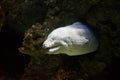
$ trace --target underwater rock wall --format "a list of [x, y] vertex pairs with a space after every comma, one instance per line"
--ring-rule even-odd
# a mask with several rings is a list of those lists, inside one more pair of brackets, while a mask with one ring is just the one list
[[[46, 17], [48, 18], [44, 19], [44, 20], [42, 24], [43, 28], [46, 28], [45, 34], [43, 38], [39, 36], [38, 41], [40, 41], [39, 39], [43, 39], [42, 40], [39, 44], [36, 44], [30, 48], [30, 44], [29, 46], [29, 50], [23, 46], [24, 47], [22, 51], [25, 53], [32, 55], [32, 63], [33, 63], [29, 68], [28, 72], [31, 74], [34, 73], [35, 75], [38, 74], [43, 74], [51, 77], [51, 80], [64, 80], [62, 79], [76, 80], [80, 79], [87, 80], [91, 79], [98, 80], [108, 80], [113, 77], [115, 77], [116, 76], [109, 77], [114, 73], [110, 72], [111, 70], [111, 66], [114, 61], [115, 60], [119, 58], [120, 52], [118, 45], [119, 47], [119, 42], [120, 38], [119, 37], [120, 31], [119, 25], [120, 27], [119, 20], [120, 22], [119, 9], [119, 0], [118, 2], [111, 0], [104, 0], [106, 1], [100, 0], [91, 0], [93, 1], [87, 0], [75, 0], [73, 1], [63, 0], [59, 2], [59, 0], [54, 0], [50, 2], [48, 0], [48, 4], [49, 6]], [[46, 35], [48, 35], [51, 30], [58, 27], [67, 25], [72, 23], [76, 21], [80, 21], [84, 22], [89, 25], [96, 34], [98, 38], [99, 42], [99, 48], [96, 52], [86, 55], [74, 57], [70, 57], [65, 55], [58, 55], [56, 56], [46, 55], [44, 50], [42, 49], [44, 48], [38, 48], [38, 49], [34, 46], [41, 44], [45, 39]], [[29, 39], [33, 43], [37, 42], [37, 40], [32, 38], [33, 36]], [[28, 29], [28, 33], [34, 34], [34, 29], [30, 28], [31, 32]], [[24, 41], [28, 42], [25, 38]], [[118, 64], [119, 66], [119, 62], [115, 64], [117, 65]], [[37, 52], [37, 51], [41, 51], [42, 52]], [[36, 30], [38, 30], [37, 28], [36, 26]], [[117, 68], [118, 70], [119, 72], [119, 68]], [[24, 51], [27, 50], [28, 52]]]
[[[119, 67], [115, 67], [120, 65], [120, 42], [119, 44], [120, 38], [120, 27], [119, 29], [120, 23], [120, 13], [119, 9], [120, 1], [118, 0], [18, 0], [13, 0], [9, 1], [5, 0], [2, 0], [0, 4], [5, 15], [5, 17], [3, 27], [6, 26], [8, 30], [11, 29], [16, 32], [14, 33], [19, 35], [24, 36], [23, 43], [21, 41], [22, 47], [19, 48], [19, 51], [24, 54], [31, 56], [31, 59], [28, 65], [29, 66], [25, 68], [25, 72], [21, 80], [31, 80], [35, 79], [40, 80], [89, 80], [110, 80], [110, 78], [113, 80], [118, 77], [119, 79], [119, 75], [114, 71], [120, 71]], [[91, 29], [95, 32], [97, 37], [98, 37], [99, 43], [99, 48], [96, 52], [86, 55], [79, 56], [75, 57], [71, 57], [64, 55], [58, 55], [54, 56], [45, 54], [45, 50], [42, 48], [42, 44], [48, 34], [54, 29], [61, 26], [66, 26], [76, 21], [80, 21], [85, 23], [89, 25]], [[3, 23], [1, 20], [0, 18], [0, 24]]]
[[43, 0], [33, 0], [35, 1], [29, 0], [9, 0], [11, 1], [5, 0], [1, 0], [0, 3], [2, 9], [5, 15], [6, 21], [5, 19], [5, 23], [8, 27], [9, 28], [14, 29], [12, 30], [16, 31], [17, 34], [22, 35], [23, 35], [25, 30], [26, 30], [33, 24], [37, 22], [42, 22], [45, 17], [47, 9], [47, 7], [44, 2]]

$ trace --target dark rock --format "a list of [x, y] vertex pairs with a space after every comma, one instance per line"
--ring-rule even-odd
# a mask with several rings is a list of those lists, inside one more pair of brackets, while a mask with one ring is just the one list
[[[68, 0], [24, 0], [13, 0], [9, 1], [5, 0], [2, 0], [0, 5], [2, 6], [2, 11], [5, 15], [5, 19], [4, 17], [0, 19], [0, 24], [3, 24], [6, 28], [7, 32], [12, 31], [9, 33], [10, 35], [13, 30], [17, 37], [15, 36], [11, 37], [11, 41], [7, 43], [8, 37], [8, 35], [5, 35], [2, 41], [4, 42], [3, 44], [1, 41], [2, 47], [1, 45], [2, 48], [5, 42], [6, 43], [5, 47], [5, 51], [6, 51], [6, 47], [9, 43], [9, 48], [15, 41], [11, 42], [14, 37], [19, 38], [21, 39], [15, 42], [16, 43], [21, 42], [16, 46], [18, 47], [14, 47], [13, 52], [17, 50], [19, 46], [19, 51], [32, 57], [31, 58], [29, 65], [26, 69], [25, 76], [21, 79], [28, 79], [33, 78], [31, 80], [35, 79], [40, 80], [38, 79], [45, 80], [76, 80], [80, 79], [81, 80], [110, 80], [110, 76], [112, 76], [112, 80], [113, 80], [117, 77], [119, 77], [119, 75], [113, 75], [114, 72], [118, 70], [119, 63], [114, 63], [118, 60], [119, 62], [120, 54], [120, 42], [119, 44], [120, 38], [120, 27], [119, 29], [120, 23], [120, 13], [119, 9], [120, 1], [116, 0], [72, 0], [74, 1]], [[49, 32], [55, 28], [71, 24], [72, 23], [76, 21], [80, 21], [85, 23], [89, 25], [98, 38], [99, 42], [99, 48], [96, 52], [86, 55], [71, 57], [64, 55], [54, 55], [56, 56], [44, 54], [47, 52], [42, 48], [42, 44]], [[22, 38], [18, 37], [20, 33], [21, 36], [24, 36], [23, 43], [22, 42]], [[21, 43], [23, 47], [20, 47]], [[39, 76], [41, 75], [45, 76], [43, 77]], [[1, 17], [1, 12], [0, 15]]]

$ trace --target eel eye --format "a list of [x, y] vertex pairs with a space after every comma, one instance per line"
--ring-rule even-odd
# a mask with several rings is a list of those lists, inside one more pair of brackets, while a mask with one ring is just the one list
[[51, 41], [54, 41], [55, 39], [56, 38], [51, 38]]

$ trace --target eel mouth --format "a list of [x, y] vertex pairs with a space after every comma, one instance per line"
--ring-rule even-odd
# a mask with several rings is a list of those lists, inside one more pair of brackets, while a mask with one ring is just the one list
[[60, 49], [60, 46], [55, 47], [49, 48], [49, 52], [51, 53], [56, 51]]
[[47, 53], [52, 53], [60, 49], [61, 46], [59, 45], [53, 45], [55, 46], [47, 47], [46, 46], [46, 50], [49, 52]]
[[43, 46], [45, 50], [46, 50], [48, 54], [51, 53], [53, 53], [57, 51], [61, 48], [62, 45], [58, 43], [54, 44], [53, 44], [49, 46]]

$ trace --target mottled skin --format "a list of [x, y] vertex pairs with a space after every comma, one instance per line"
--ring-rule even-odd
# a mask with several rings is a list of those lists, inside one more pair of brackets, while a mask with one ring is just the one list
[[73, 23], [72, 25], [68, 25], [68, 26], [58, 28], [52, 31], [48, 36], [46, 40], [45, 40], [43, 44], [44, 48], [48, 49], [48, 54], [66, 54], [70, 56], [80, 55], [85, 54], [92, 52], [96, 50], [98, 46], [98, 43], [94, 35], [93, 34], [87, 26], [82, 24], [83, 23], [77, 22]]

